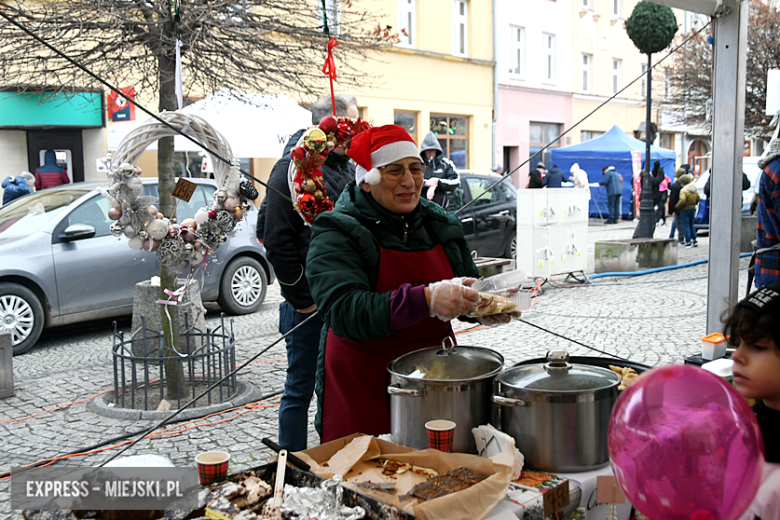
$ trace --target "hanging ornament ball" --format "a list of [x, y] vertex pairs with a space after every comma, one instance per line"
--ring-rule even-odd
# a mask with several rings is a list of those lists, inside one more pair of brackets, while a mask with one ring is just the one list
[[199, 209], [196, 213], [194, 217], [194, 220], [199, 224], [201, 224], [205, 222], [209, 219], [209, 215], [207, 210], [203, 209]]
[[136, 167], [133, 168], [133, 172], [134, 176], [139, 177], [142, 175], [142, 170], [141, 168], [136, 166]]
[[122, 225], [117, 222], [113, 222], [110, 226], [109, 230], [112, 235], [116, 237], [120, 237], [124, 234], [124, 230]]
[[155, 240], [151, 238], [149, 238], [143, 241], [143, 249], [148, 252], [152, 252], [156, 251], [159, 245], [159, 243]]
[[133, 190], [137, 190], [142, 188], [143, 184], [140, 178], [136, 177], [134, 177], [129, 180], [126, 182], [127, 187]]
[[228, 197], [224, 202], [224, 209], [231, 211], [235, 210], [240, 204], [240, 200], [238, 198], [234, 197]]
[[291, 150], [290, 155], [293, 160], [301, 160], [305, 158], [306, 153], [303, 147], [299, 146], [296, 146]]
[[117, 220], [122, 217], [122, 213], [121, 209], [115, 207], [111, 207], [108, 211], [108, 217], [112, 220]]
[[325, 148], [327, 140], [325, 133], [321, 129], [314, 127], [306, 131], [303, 136], [304, 147], [310, 150], [319, 152]]
[[203, 243], [197, 240], [192, 243], [192, 244], [195, 250], [199, 250], [202, 249], [203, 245]]
[[124, 235], [128, 238], [132, 238], [136, 237], [137, 233], [135, 229], [130, 225], [128, 225], [123, 228]]
[[158, 210], [158, 212], [155, 216], [156, 219], [162, 220], [164, 219], [164, 215], [160, 212]]
[[147, 209], [151, 216], [156, 217], [158, 213], [158, 209], [153, 205], [151, 205], [147, 207]]
[[219, 228], [224, 231], [228, 231], [232, 230], [235, 224], [235, 220], [231, 212], [224, 210], [222, 210], [217, 213], [216, 221]]
[[234, 216], [236, 220], [242, 220], [244, 215], [244, 212], [242, 208], [241, 207], [234, 209]]
[[254, 200], [259, 197], [259, 193], [254, 184], [247, 179], [242, 179], [242, 180], [239, 186], [239, 192], [242, 197], [249, 200]]
[[210, 219], [215, 219], [217, 216], [217, 211], [212, 209], [208, 211], [208, 215]]
[[320, 190], [316, 190], [314, 193], [315, 200], [319, 201], [323, 199], [323, 192]]
[[195, 233], [191, 228], [187, 227], [182, 227], [181, 230], [180, 235], [183, 241], [189, 243], [194, 242], [197, 237]]
[[128, 240], [128, 245], [132, 250], [136, 250], [136, 251], [141, 249], [144, 241], [137, 237]]
[[317, 189], [316, 185], [314, 181], [310, 179], [308, 179], [303, 182], [303, 190], [308, 193], [314, 193]]
[[328, 141], [327, 144], [327, 148], [329, 151], [334, 149], [336, 145], [335, 141]]
[[147, 232], [150, 237], [154, 239], [159, 240], [163, 239], [168, 233], [168, 229], [166, 225], [160, 220], [155, 219], [146, 224], [146, 228]]
[[329, 115], [324, 117], [320, 120], [319, 127], [322, 131], [326, 134], [334, 133], [337, 129], [338, 125], [338, 122], [335, 117]]
[[197, 223], [194, 218], [185, 218], [181, 223], [182, 227], [186, 227], [190, 228], [194, 230], [197, 228]]

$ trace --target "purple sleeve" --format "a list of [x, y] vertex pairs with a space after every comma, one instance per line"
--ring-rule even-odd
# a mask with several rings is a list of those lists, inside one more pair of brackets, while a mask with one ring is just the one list
[[390, 296], [390, 311], [389, 326], [391, 330], [398, 331], [415, 324], [430, 314], [424, 291], [426, 286], [422, 285], [413, 287], [412, 285], [407, 283], [392, 292]]

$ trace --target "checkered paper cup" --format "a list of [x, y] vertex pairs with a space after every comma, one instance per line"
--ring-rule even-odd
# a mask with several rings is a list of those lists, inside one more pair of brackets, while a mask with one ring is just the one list
[[456, 423], [448, 420], [432, 420], [424, 423], [427, 431], [429, 448], [437, 449], [443, 452], [451, 452], [452, 450]]
[[199, 479], [201, 484], [207, 484], [217, 479], [222, 478], [227, 476], [228, 468], [230, 457], [228, 453], [220, 451], [211, 451], [199, 454], [195, 459], [198, 467]]

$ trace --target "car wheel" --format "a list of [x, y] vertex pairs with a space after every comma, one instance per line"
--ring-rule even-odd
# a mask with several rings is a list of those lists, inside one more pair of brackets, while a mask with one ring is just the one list
[[221, 308], [228, 313], [239, 315], [256, 312], [261, 306], [265, 298], [267, 287], [267, 277], [265, 271], [260, 263], [252, 257], [242, 256], [232, 261], [225, 269], [220, 284], [220, 290], [218, 301]]
[[7, 333], [11, 335], [13, 355], [23, 354], [31, 349], [37, 341], [43, 329], [44, 319], [43, 307], [35, 293], [26, 287], [15, 283], [0, 283], [0, 333]]
[[507, 245], [505, 253], [505, 257], [515, 260], [517, 259], [517, 237], [515, 232], [511, 241]]

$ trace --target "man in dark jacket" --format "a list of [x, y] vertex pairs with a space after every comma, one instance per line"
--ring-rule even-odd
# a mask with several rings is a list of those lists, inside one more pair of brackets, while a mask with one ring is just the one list
[[622, 194], [622, 187], [621, 178], [614, 166], [605, 166], [603, 169], [603, 177], [599, 182], [599, 184], [606, 187], [608, 198], [608, 218], [605, 224], [617, 224], [620, 217], [620, 201]]
[[442, 156], [443, 152], [436, 136], [433, 132], [429, 132], [425, 137], [420, 147], [420, 155], [426, 165], [423, 194], [428, 199], [439, 204], [442, 208], [446, 209], [449, 203], [448, 194], [460, 186], [460, 179], [455, 166], [450, 159]]
[[[268, 259], [273, 266], [284, 300], [280, 305], [279, 329], [283, 335], [310, 316], [317, 308], [311, 295], [305, 273], [305, 264], [312, 230], [293, 207], [292, 202], [269, 188], [266, 197], [265, 225], [263, 237]], [[308, 408], [313, 396], [320, 336], [324, 321], [318, 314], [286, 338], [288, 370], [279, 412], [279, 445], [290, 451], [301, 451], [307, 448]], [[328, 154], [326, 161], [321, 168], [329, 199], [335, 203], [347, 183], [354, 179], [355, 169], [342, 149], [336, 148]], [[268, 182], [269, 186], [289, 196], [288, 171], [291, 160], [289, 153], [297, 144], [304, 131], [300, 129], [287, 143], [283, 157], [275, 164]], [[337, 116], [357, 119], [359, 115], [355, 97], [340, 94], [335, 96]], [[322, 96], [311, 108], [313, 124], [318, 124], [322, 118], [333, 113], [331, 96]]]
[[527, 188], [532, 189], [539, 189], [544, 187], [544, 177], [547, 171], [543, 162], [539, 162], [534, 170], [529, 173], [529, 177], [528, 181]]
[[2, 182], [3, 194], [3, 206], [18, 198], [33, 192], [33, 187], [35, 182], [35, 178], [30, 172], [22, 172], [22, 174], [18, 176], [10, 176]]
[[543, 186], [550, 188], [562, 188], [562, 183], [566, 181], [564, 174], [557, 166], [558, 165], [553, 165], [546, 176], [543, 179]]
[[36, 169], [35, 174], [36, 179], [35, 184], [35, 189], [39, 191], [48, 188], [70, 183], [70, 180], [65, 169], [57, 165], [55, 150], [46, 150], [44, 157], [44, 165]]

